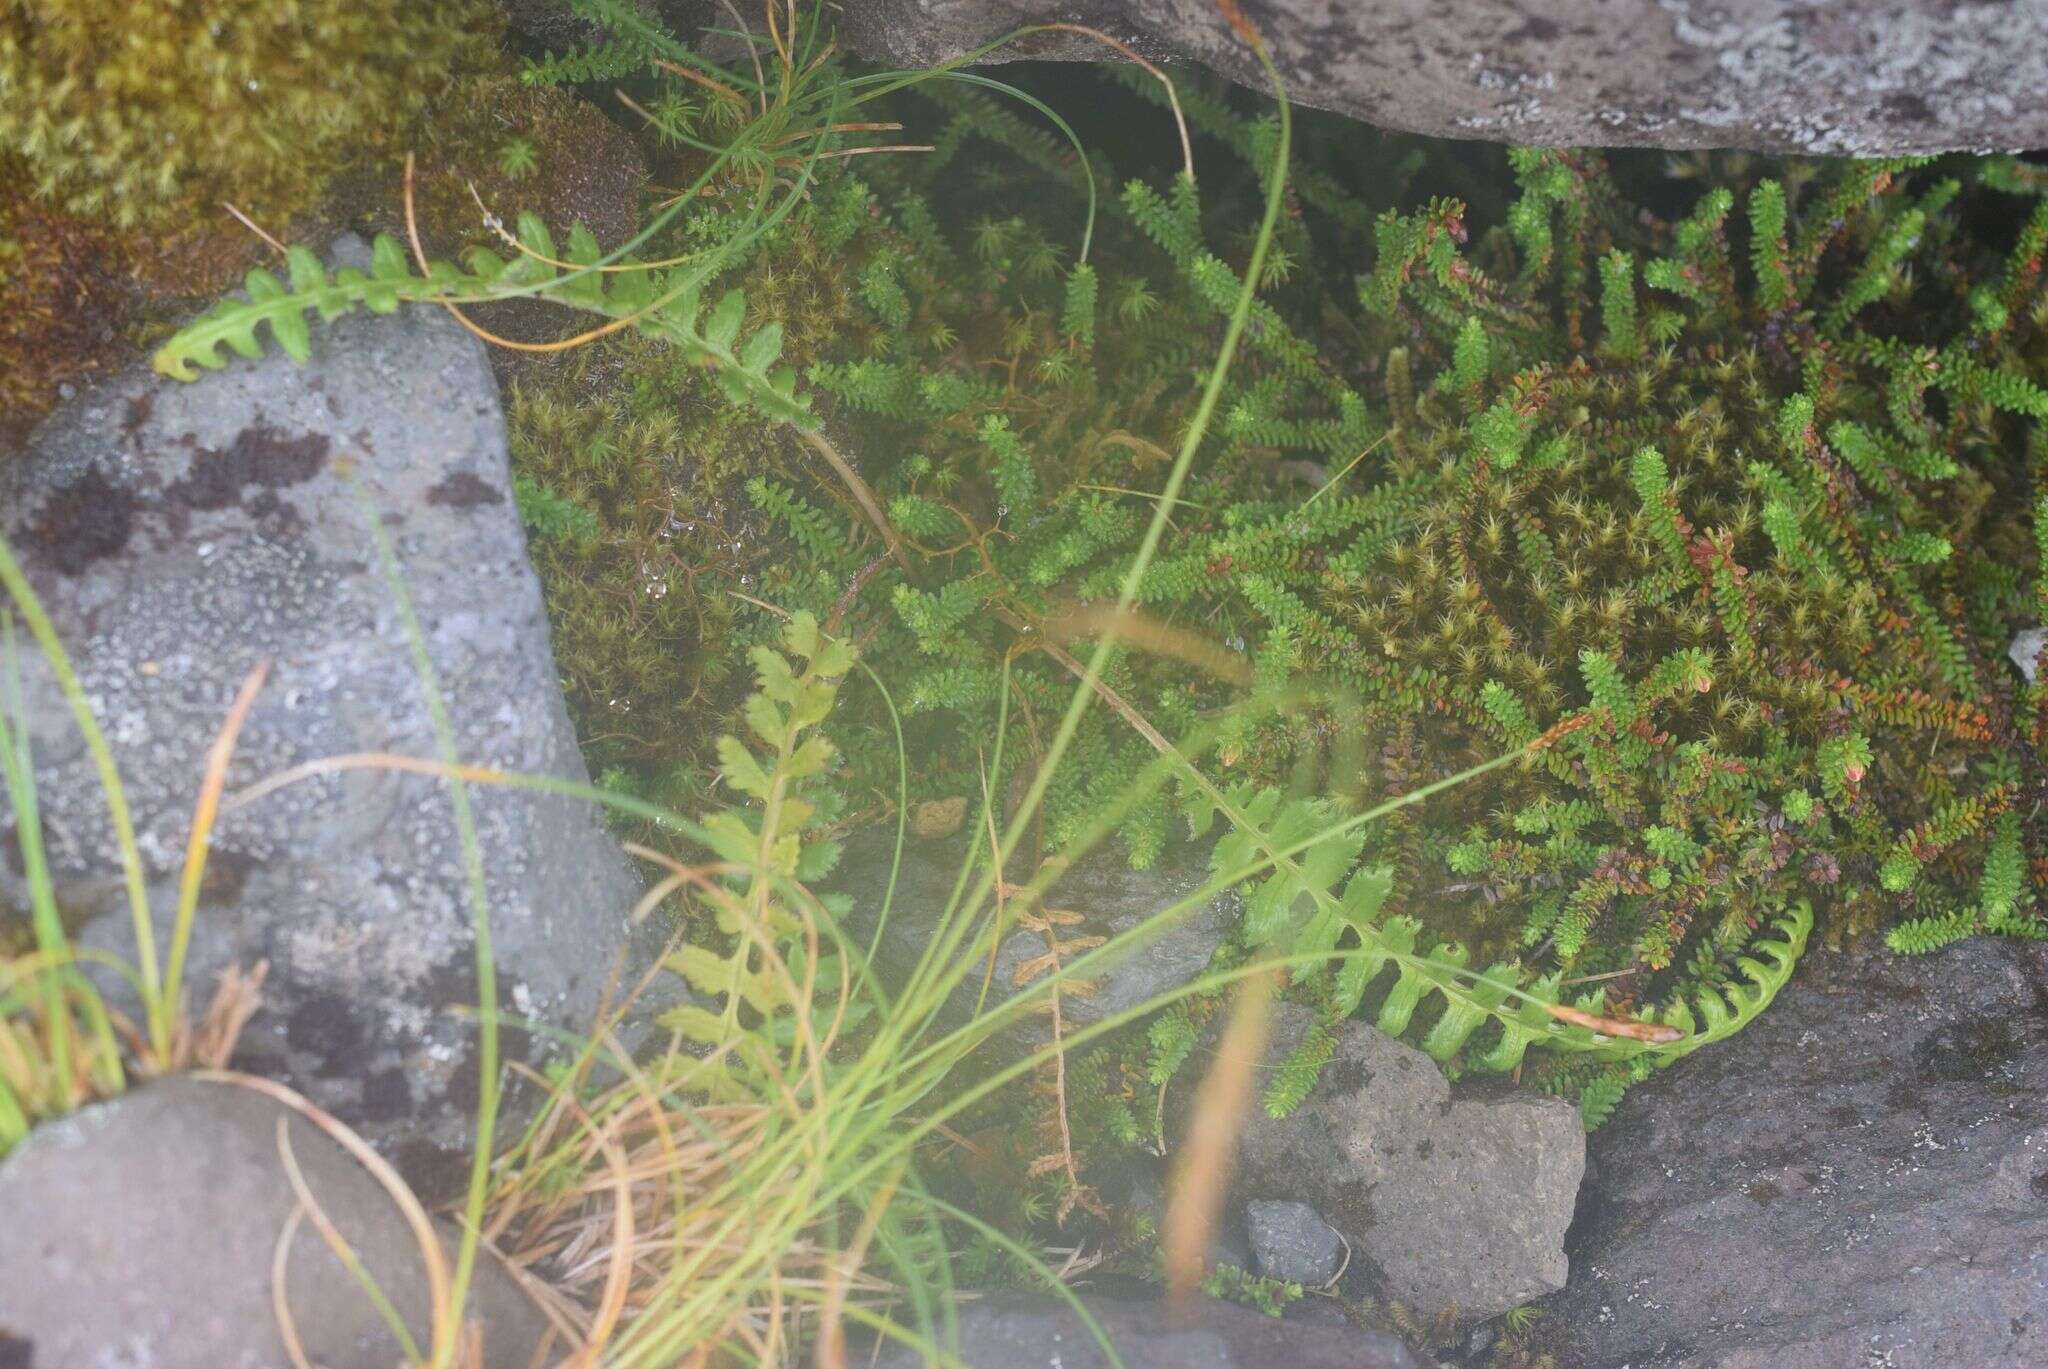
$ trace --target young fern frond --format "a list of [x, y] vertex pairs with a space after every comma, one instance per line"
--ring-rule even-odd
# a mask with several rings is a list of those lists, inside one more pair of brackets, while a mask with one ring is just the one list
[[[747, 1037], [732, 1066], [715, 1066], [705, 1074], [721, 1091], [772, 1097], [792, 1079], [817, 1076], [823, 1049], [813, 1023], [832, 1020], [840, 952], [820, 917], [845, 911], [845, 902], [802, 894], [802, 887], [827, 875], [838, 860], [838, 844], [809, 834], [838, 806], [821, 779], [837, 754], [818, 729], [832, 710], [839, 681], [855, 664], [851, 646], [823, 634], [811, 614], [798, 612], [785, 626], [780, 649], [755, 648], [757, 687], [744, 708], [753, 743], [728, 734], [718, 740], [721, 777], [748, 804], [706, 816], [701, 827], [714, 855], [738, 873], [726, 881], [698, 887], [730, 949], [723, 953], [696, 941], [674, 950], [667, 964], [698, 992], [710, 996], [717, 1008], [688, 1004], [669, 1011], [662, 1024], [709, 1048]], [[742, 1006], [755, 1016], [758, 1026], [743, 1025]]]

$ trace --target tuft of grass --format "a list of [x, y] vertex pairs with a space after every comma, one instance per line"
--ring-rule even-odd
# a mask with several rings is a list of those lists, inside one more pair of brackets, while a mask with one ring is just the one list
[[0, 613], [0, 758], [30, 910], [32, 950], [0, 957], [0, 1156], [23, 1138], [32, 1124], [122, 1092], [132, 1072], [146, 1077], [198, 1066], [218, 1068], [226, 1062], [242, 1027], [256, 1010], [266, 966], [225, 972], [205, 1013], [195, 1025], [185, 995], [185, 963], [211, 836], [234, 743], [267, 673], [261, 666], [244, 682], [208, 756], [195, 808], [166, 960], [157, 964], [154, 915], [145, 896], [131, 903], [138, 948], [135, 966], [109, 959], [104, 966], [130, 981], [141, 1000], [145, 1023], [139, 1028], [110, 1008], [87, 975], [59, 912], [43, 836], [15, 634], [16, 613], [26, 621], [45, 654], [99, 769], [131, 894], [139, 887], [140, 865], [121, 779], [63, 648], [5, 540], [0, 538], [0, 579], [13, 599], [14, 613]]

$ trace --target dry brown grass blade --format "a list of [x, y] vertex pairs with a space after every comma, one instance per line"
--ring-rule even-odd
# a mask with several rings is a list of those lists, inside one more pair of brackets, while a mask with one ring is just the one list
[[[669, 258], [646, 261], [628, 261], [590, 266], [548, 256], [527, 245], [505, 226], [503, 220], [483, 200], [474, 182], [470, 181], [464, 185], [483, 218], [484, 226], [509, 250], [559, 270], [587, 271], [594, 270], [602, 274], [621, 274], [669, 268], [699, 259], [705, 254], [701, 249]], [[653, 116], [622, 93], [615, 92], [624, 104], [651, 121]]]
[[997, 606], [990, 611], [1014, 630], [1026, 635], [1030, 645], [1044, 651], [1078, 679], [1088, 680], [1095, 693], [1161, 754], [1174, 755], [1178, 749], [1141, 713], [1099, 676], [1090, 680], [1084, 664], [1044, 633], [1033, 632], [1024, 619]]
[[653, 66], [700, 85], [719, 96], [745, 108], [747, 103], [741, 95], [729, 86], [691, 68], [663, 59], [654, 59]]
[[1181, 1313], [1190, 1310], [1200, 1290], [1210, 1238], [1231, 1184], [1242, 1120], [1252, 1097], [1254, 1081], [1261, 1067], [1270, 1028], [1270, 1002], [1277, 972], [1269, 971], [1247, 977], [1238, 992], [1217, 1047], [1215, 1061], [1195, 1092], [1187, 1131], [1172, 1166], [1160, 1241], [1171, 1305]]
[[238, 966], [230, 965], [218, 977], [214, 996], [196, 1029], [189, 1034], [181, 1032], [180, 1067], [225, 1069], [246, 1024], [262, 1006], [261, 990], [269, 969], [269, 961], [260, 961], [245, 975]]
[[281, 1229], [273, 1251], [270, 1296], [273, 1315], [281, 1341], [293, 1369], [315, 1369], [304, 1349], [289, 1302], [287, 1281], [291, 1248], [306, 1213], [304, 1206], [295, 1206]]
[[1056, 22], [1042, 26], [1042, 29], [1077, 33], [1108, 46], [1153, 76], [1164, 87], [1179, 135], [1184, 159], [1184, 172], [1190, 183], [1196, 181], [1190, 133], [1173, 83], [1166, 73], [1126, 44], [1097, 29], [1070, 22]]
[[1245, 43], [1256, 51], [1263, 52], [1265, 47], [1262, 37], [1245, 13], [1239, 0], [1216, 0], [1217, 7], [1227, 23]]
[[233, 203], [223, 201], [221, 207], [272, 249], [279, 257], [287, 256], [287, 248], [273, 235], [264, 229]]
[[897, 533], [868, 484], [821, 433], [809, 432], [802, 435], [805, 442], [818, 452], [838, 476], [883, 540], [891, 556], [908, 577], [915, 578], [914, 571]]
[[568, 1363], [578, 1369], [590, 1369], [616, 1329], [626, 1309], [633, 1271], [632, 1254], [635, 1243], [634, 1195], [626, 1157], [607, 1128], [601, 1128], [573, 1098], [564, 1096], [562, 1102], [587, 1126], [601, 1153], [611, 1179], [613, 1201], [612, 1254], [603, 1291], [585, 1343]]
[[[218, 818], [226, 776], [240, 732], [266, 680], [270, 664], [266, 660], [251, 670], [240, 686], [220, 730], [209, 749], [190, 830], [180, 881], [177, 907], [164, 982], [181, 1000], [171, 1006], [175, 1016], [184, 1014], [182, 978], [191, 925], [200, 898], [213, 829]], [[175, 1068], [175, 1058], [153, 1062], [161, 1069]]]
[[232, 813], [278, 791], [308, 779], [362, 769], [381, 769], [473, 783], [503, 785], [516, 783], [521, 777], [496, 769], [461, 763], [452, 764], [433, 759], [385, 752], [361, 752], [316, 759], [280, 771], [223, 799], [222, 812]]
[[[1141, 465], [1153, 462], [1171, 464], [1174, 459], [1173, 454], [1146, 438], [1125, 431], [1114, 431], [1103, 436], [1098, 445], [1125, 448], [1138, 457]], [[1184, 505], [1187, 501], [1176, 501]]]
[[839, 123], [794, 131], [766, 145], [770, 148], [779, 148], [804, 139], [842, 133], [856, 132], [901, 131], [904, 126], [898, 121], [869, 121]]
[[844, 158], [877, 153], [916, 152], [930, 152], [936, 150], [935, 145], [921, 144], [882, 144], [830, 150], [808, 154], [803, 158], [785, 158], [777, 160], [776, 166], [796, 166], [812, 160], [820, 161], [835, 158]]
[[790, 18], [788, 37], [784, 36], [783, 27], [777, 16], [777, 0], [762, 0], [769, 36], [783, 69], [786, 73], [793, 64], [789, 44], [794, 38], [794, 14]]
[[757, 96], [762, 114], [766, 115], [768, 107], [767, 83], [757, 47], [753, 40], [750, 27], [730, 0], [720, 0], [720, 5], [732, 20], [737, 31], [744, 36], [743, 40], [745, 49], [750, 57], [756, 78]]
[[[296, 1206], [286, 1225], [288, 1229], [295, 1229], [301, 1217], [310, 1218], [322, 1240], [352, 1277], [362, 1280], [369, 1278], [353, 1248], [335, 1225], [306, 1180], [290, 1139], [288, 1118], [281, 1115], [276, 1120], [275, 1134], [277, 1151], [296, 1201]], [[281, 1297], [278, 1287], [273, 1286], [274, 1307], [282, 1312], [281, 1326], [290, 1320], [288, 1298]]]
[[[527, 343], [503, 337], [475, 323], [456, 304], [443, 300], [441, 305], [466, 330], [483, 341], [508, 350], [536, 353], [549, 353], [571, 349], [636, 324], [643, 315], [638, 313], [620, 317], [569, 338], [547, 343]], [[403, 185], [403, 208], [408, 239], [418, 271], [425, 277], [430, 267], [417, 228], [414, 191], [415, 157], [409, 152], [404, 162]]]
[[[759, 914], [704, 877], [698, 870], [660, 852], [639, 846], [634, 853], [663, 866], [691, 883], [736, 917], [746, 939], [752, 942], [790, 995], [798, 1044], [803, 1045], [807, 1068], [817, 1098], [824, 1097], [823, 1057], [842, 1026], [851, 972], [842, 956], [839, 1006], [822, 1043], [814, 1032], [809, 1010], [815, 995], [815, 972], [819, 949], [819, 930], [807, 903], [800, 899], [794, 904], [803, 923], [806, 940], [805, 980], [799, 985], [780, 952], [775, 948], [773, 934]], [[794, 1117], [800, 1110], [794, 1093], [783, 1083], [779, 1084]]]
[[451, 1306], [449, 1273], [443, 1251], [427, 1212], [396, 1171], [349, 1127], [290, 1088], [275, 1081], [232, 1070], [201, 1070], [191, 1073], [194, 1079], [246, 1088], [269, 1097], [300, 1114], [348, 1151], [376, 1180], [394, 1202], [418, 1243], [426, 1271], [430, 1306], [437, 1331], [457, 1310]]
[[1542, 1004], [1552, 1016], [1564, 1021], [1612, 1037], [1620, 1037], [1658, 1044], [1667, 1044], [1681, 1039], [1685, 1034], [1678, 1029], [1667, 1025], [1600, 1016], [1560, 1004]]
[[1059, 643], [1111, 633], [1120, 641], [1162, 657], [1181, 660], [1224, 682], [1239, 686], [1249, 686], [1252, 680], [1251, 668], [1243, 657], [1194, 632], [1163, 623], [1133, 608], [1119, 613], [1112, 604], [1073, 604], [1061, 607], [1040, 620], [1039, 628], [1045, 636]]

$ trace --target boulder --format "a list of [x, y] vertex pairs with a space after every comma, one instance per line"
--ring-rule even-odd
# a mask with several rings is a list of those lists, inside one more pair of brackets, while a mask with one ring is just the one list
[[2038, 658], [2044, 646], [2048, 646], [2048, 627], [2030, 627], [2018, 631], [2009, 642], [2008, 657], [2019, 670], [2028, 684], [2032, 685], [2038, 683]]
[[[271, 670], [235, 749], [228, 793], [301, 762], [364, 751], [435, 758], [437, 742], [402, 617], [372, 535], [381, 531], [403, 571], [462, 760], [517, 772], [584, 779], [512, 493], [503, 420], [483, 347], [441, 310], [407, 307], [393, 317], [352, 316], [314, 329], [309, 365], [273, 353], [184, 385], [135, 368], [61, 408], [0, 471], [0, 523], [69, 652], [125, 782], [161, 936], [166, 936], [205, 757], [244, 678], [262, 662]], [[449, 1009], [477, 1002], [468, 888], [447, 789], [439, 778], [360, 768], [299, 783], [224, 813], [215, 831], [187, 980], [200, 1003], [223, 966], [269, 961], [265, 1007], [243, 1036], [243, 1063], [281, 1078], [423, 1172], [435, 1155], [466, 1156], [476, 1088], [475, 1025]], [[626, 923], [641, 882], [585, 801], [472, 785], [504, 1012], [569, 1030], [587, 1026], [630, 940]], [[86, 945], [134, 960], [135, 946], [98, 775], [49, 670], [31, 644], [22, 653], [44, 828], [63, 904]], [[12, 842], [0, 870], [0, 909], [26, 906]], [[512, 1057], [527, 1049], [523, 1032], [508, 1031]]]
[[[1092, 1296], [1085, 1299], [1127, 1369], [1382, 1369], [1421, 1369], [1420, 1363], [1400, 1340], [1383, 1333], [1360, 1330], [1331, 1313], [1272, 1318], [1232, 1303], [1205, 1299], [1190, 1319], [1176, 1320], [1162, 1304]], [[957, 1312], [959, 1357], [967, 1369], [1109, 1369], [1097, 1338], [1063, 1300], [1016, 1295], [999, 1295], [967, 1304]], [[922, 1355], [901, 1345], [889, 1345], [874, 1362], [877, 1369], [911, 1369], [926, 1362]]]
[[[172, 1077], [37, 1128], [0, 1165], [0, 1363], [47, 1369], [271, 1369], [289, 1362], [273, 1308], [273, 1256], [296, 1203], [277, 1140], [282, 1122], [308, 1190], [394, 1305], [420, 1347], [432, 1345], [425, 1263], [412, 1231], [382, 1186], [353, 1157], [304, 1116], [269, 1096], [236, 1084]], [[329, 1369], [388, 1369], [405, 1357], [368, 1296], [307, 1220], [290, 1243], [283, 1297], [309, 1360]], [[478, 1259], [468, 1315], [482, 1328], [485, 1369], [523, 1369], [554, 1333], [497, 1258], [485, 1250]], [[456, 1232], [437, 1224], [452, 1272]]]
[[[1498, 1087], [1456, 1093], [1431, 1058], [1360, 1021], [1347, 1021], [1335, 1029], [1335, 1052], [1309, 1097], [1284, 1119], [1255, 1110], [1244, 1124], [1234, 1190], [1242, 1200], [1304, 1203], [1342, 1235], [1377, 1289], [1425, 1319], [1451, 1308], [1464, 1320], [1490, 1318], [1566, 1285], [1565, 1240], [1585, 1163], [1585, 1137], [1576, 1106], [1554, 1097]], [[1276, 1007], [1266, 1070], [1276, 1069], [1315, 1023], [1314, 1014], [1296, 1005]], [[1176, 1099], [1184, 1112], [1191, 1089], [1179, 1089]]]
[[[1233, 890], [1201, 904], [1130, 943], [1130, 949], [1089, 978], [1090, 990], [1062, 991], [1062, 1020], [1070, 1024], [1088, 1024], [1137, 1006], [1199, 976], [1241, 912], [1241, 901]], [[1210, 878], [1206, 848], [1183, 844], [1169, 848], [1149, 870], [1133, 870], [1120, 850], [1102, 848], [1081, 859], [1051, 887], [1044, 906], [1080, 913], [1082, 922], [1059, 930], [1061, 938], [1126, 935], [1202, 887]], [[943, 840], [908, 841], [874, 966], [891, 990], [905, 982], [931, 940], [970, 848], [965, 835]], [[865, 832], [850, 841], [832, 883], [854, 901], [846, 924], [861, 947], [870, 940], [888, 887], [895, 833]], [[1008, 934], [998, 948], [987, 1003], [991, 1008], [1037, 980], [1036, 975], [1018, 983], [1018, 972], [1047, 951], [1040, 934], [1021, 928]], [[980, 996], [983, 974], [970, 973], [950, 997], [941, 1017], [947, 1027], [966, 1022]], [[1012, 1041], [1032, 1046], [1050, 1039], [1043, 1017], [1033, 1016], [1011, 1034]]]
[[[1390, 128], [1447, 137], [1523, 144], [1746, 148], [1776, 152], [1861, 156], [2048, 145], [2048, 6], [1935, 0], [1666, 0], [1618, 7], [1561, 0], [1393, 0], [1367, 5], [1325, 0], [1245, 0], [1242, 10], [1262, 33], [1293, 99]], [[959, 55], [1027, 24], [1069, 21], [1097, 28], [1153, 57], [1193, 60], [1263, 91], [1268, 87], [1256, 61], [1215, 0], [845, 0], [845, 26], [861, 54], [896, 65], [927, 66]], [[1103, 60], [1108, 49], [1079, 35], [1058, 32], [1015, 43], [996, 56]]]
[[1814, 950], [1768, 1012], [1733, 1040], [1695, 1054], [1635, 1088], [1591, 1141], [1596, 1166], [1571, 1237], [1572, 1282], [1540, 1320], [1559, 1362], [1590, 1369], [1705, 1367], [1727, 1369], [2048, 1364], [2048, 946], [1983, 938], [1920, 959]]

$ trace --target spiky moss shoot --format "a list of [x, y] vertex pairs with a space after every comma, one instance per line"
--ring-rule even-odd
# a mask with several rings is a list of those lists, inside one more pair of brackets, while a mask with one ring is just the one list
[[[1728, 947], [1800, 888], [1831, 894], [1835, 912], [1870, 922], [1897, 901], [1873, 879], [1889, 834], [1931, 805], [1977, 787], [1966, 768], [1991, 738], [1967, 657], [1923, 596], [1941, 593], [1933, 572], [1898, 555], [1917, 518], [1871, 527], [1810, 512], [1821, 493], [1790, 493], [1775, 461], [1787, 382], [1750, 350], [1707, 359], [1660, 352], [1633, 366], [1574, 364], [1531, 380], [1516, 403], [1541, 419], [1540, 451], [1513, 463], [1465, 459], [1472, 440], [1467, 409], [1441, 395], [1425, 396], [1395, 479], [1440, 476], [1407, 520], [1411, 530], [1373, 561], [1326, 576], [1309, 594], [1308, 664], [1366, 690], [1368, 729], [1391, 739], [1402, 774], [1483, 758], [1581, 709], [1596, 719], [1541, 764], [1500, 776], [1483, 791], [1448, 795], [1403, 835], [1406, 898], [1431, 909], [1431, 929], [1477, 943], [1487, 955], [1540, 946], [1577, 972], [1670, 969], [1688, 938]], [[1524, 911], [1521, 927], [1500, 923], [1500, 899]]]
[[452, 71], [476, 61], [494, 45], [499, 20], [488, 0], [318, 0], [284, 6], [265, 0], [198, 0], [136, 6], [119, 0], [8, 0], [0, 6], [0, 148], [24, 159], [37, 191], [77, 214], [119, 226], [177, 227], [211, 215], [218, 201], [229, 200], [256, 215], [283, 219], [316, 199], [341, 163], [376, 148], [389, 151]]

